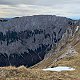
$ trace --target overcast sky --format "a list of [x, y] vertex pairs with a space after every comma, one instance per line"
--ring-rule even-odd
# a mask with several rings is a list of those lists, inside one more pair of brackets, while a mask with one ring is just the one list
[[35, 15], [41, 15], [39, 14], [46, 15], [55, 15], [68, 17], [75, 18], [80, 18], [80, 0], [0, 0], [0, 17], [7, 17], [5, 18], [10, 17], [22, 16]]

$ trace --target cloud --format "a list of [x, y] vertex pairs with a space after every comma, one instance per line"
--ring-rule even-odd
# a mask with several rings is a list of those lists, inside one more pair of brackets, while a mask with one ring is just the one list
[[4, 0], [0, 1], [0, 17], [8, 17], [21, 16], [36, 15], [42, 14], [45, 15], [56, 15], [70, 17], [76, 16], [80, 16], [80, 9], [79, 4], [80, 6], [80, 0]]
[[36, 3], [34, 2], [38, 0], [2, 0], [0, 2], [1, 5], [12, 5], [25, 4], [34, 4]]
[[80, 4], [80, 0], [0, 0], [0, 4], [5, 5], [16, 5], [20, 4], [33, 5], [46, 6], [54, 6], [58, 5], [71, 4]]

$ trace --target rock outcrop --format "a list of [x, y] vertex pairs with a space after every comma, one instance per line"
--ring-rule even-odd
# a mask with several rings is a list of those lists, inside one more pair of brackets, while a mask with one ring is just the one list
[[64, 39], [67, 39], [67, 37], [73, 36], [75, 32], [76, 31], [77, 31], [79, 27], [78, 28], [79, 24], [79, 21], [72, 20], [68, 18], [49, 15], [34, 15], [36, 16], [31, 16], [19, 17], [8, 20], [0, 20], [0, 66], [10, 66], [8, 65], [16, 66], [25, 65], [23, 66], [28, 66], [28, 67], [33, 65], [39, 62], [44, 59], [45, 56], [52, 47], [53, 49], [54, 52], [56, 48], [58, 43], [64, 35]]

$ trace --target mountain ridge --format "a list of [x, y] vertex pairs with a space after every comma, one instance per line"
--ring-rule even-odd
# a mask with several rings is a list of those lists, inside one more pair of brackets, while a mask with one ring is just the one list
[[[30, 16], [18, 17], [11, 19], [7, 21], [0, 21], [0, 56], [1, 54], [0, 61], [0, 66], [10, 66], [8, 65], [17, 66], [24, 65], [29, 67], [30, 66], [31, 66], [43, 60], [48, 52], [49, 50], [50, 52], [51, 48], [53, 48], [53, 52], [55, 51], [58, 43], [62, 38], [65, 33], [64, 39], [68, 39], [66, 38], [72, 36], [76, 33], [74, 32], [78, 29], [77, 25], [78, 27], [80, 24], [80, 22], [78, 20], [74, 20], [64, 17], [55, 16], [49, 15], [36, 15], [34, 16]], [[66, 32], [67, 30], [67, 34]]]

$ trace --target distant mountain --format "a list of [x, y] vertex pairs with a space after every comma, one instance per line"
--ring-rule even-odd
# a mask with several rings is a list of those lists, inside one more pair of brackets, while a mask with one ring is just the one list
[[[17, 66], [24, 65], [28, 67], [33, 65], [41, 61], [45, 58], [49, 57], [52, 54], [57, 50], [58, 44], [63, 43], [61, 42], [65, 43], [67, 39], [75, 35], [75, 33], [80, 29], [79, 25], [80, 27], [80, 21], [76, 20], [73, 20], [65, 17], [61, 17], [53, 15], [54, 16], [50, 15], [34, 15], [36, 16], [32, 16], [16, 17], [9, 20], [0, 19], [0, 66], [8, 66], [12, 65], [13, 66]], [[52, 50], [52, 52], [50, 53], [49, 54], [50, 50]]]

